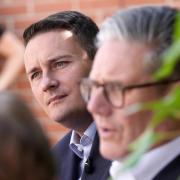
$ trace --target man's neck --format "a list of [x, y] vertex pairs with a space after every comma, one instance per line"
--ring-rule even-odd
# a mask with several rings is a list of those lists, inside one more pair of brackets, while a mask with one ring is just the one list
[[92, 122], [93, 121], [89, 121], [81, 127], [79, 127], [76, 129], [74, 129], [76, 133], [80, 136], [80, 139], [84, 134], [84, 133], [88, 128], [91, 124]]

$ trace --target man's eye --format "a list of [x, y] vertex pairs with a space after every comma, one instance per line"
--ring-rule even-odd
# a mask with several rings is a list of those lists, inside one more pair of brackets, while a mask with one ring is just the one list
[[68, 61], [57, 61], [59, 62], [55, 62], [53, 66], [55, 68], [63, 68], [67, 66], [70, 62]]
[[31, 76], [31, 80], [32, 80], [39, 77], [40, 76], [40, 72], [34, 72]]

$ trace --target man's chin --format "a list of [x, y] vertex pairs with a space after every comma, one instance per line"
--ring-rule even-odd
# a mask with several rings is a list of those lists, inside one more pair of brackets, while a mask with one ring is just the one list
[[72, 110], [58, 116], [52, 118], [55, 122], [59, 123], [65, 127], [69, 129], [77, 129], [81, 126], [87, 126], [92, 122], [92, 118], [91, 114], [85, 109], [83, 110], [75, 109], [77, 110]]

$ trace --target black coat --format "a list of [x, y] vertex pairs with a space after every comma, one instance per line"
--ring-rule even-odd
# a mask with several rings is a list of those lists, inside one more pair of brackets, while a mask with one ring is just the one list
[[[72, 132], [69, 132], [64, 138], [57, 143], [53, 149], [53, 152], [57, 166], [57, 168], [58, 180], [77, 180], [78, 178], [79, 165], [80, 159], [69, 147], [70, 140]], [[111, 163], [111, 161], [106, 160], [100, 155], [99, 150], [99, 138], [97, 133], [96, 133], [92, 147], [90, 154], [93, 169], [92, 173], [89, 173], [84, 170], [83, 173], [81, 180], [107, 180], [109, 176], [109, 170]]]
[[[154, 180], [178, 180], [178, 177], [180, 177], [180, 155], [177, 156], [177, 157], [166, 166], [155, 176], [156, 177], [152, 179]], [[170, 151], [169, 153], [171, 153]]]

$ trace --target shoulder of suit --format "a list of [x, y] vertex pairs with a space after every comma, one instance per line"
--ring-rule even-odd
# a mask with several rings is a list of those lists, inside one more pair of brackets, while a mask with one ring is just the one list
[[72, 131], [68, 132], [62, 139], [60, 139], [57, 143], [52, 149], [53, 152], [57, 151], [60, 152], [67, 151], [67, 148], [69, 148], [70, 139], [71, 137]]

